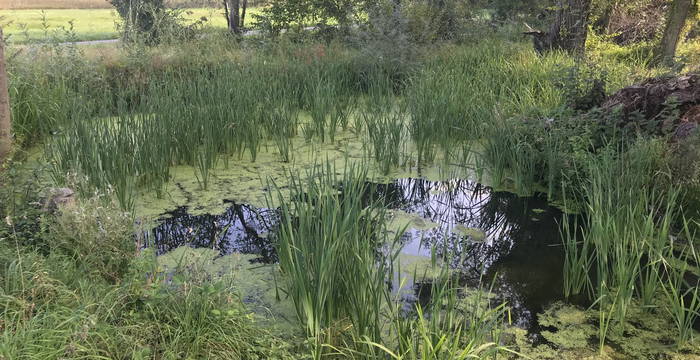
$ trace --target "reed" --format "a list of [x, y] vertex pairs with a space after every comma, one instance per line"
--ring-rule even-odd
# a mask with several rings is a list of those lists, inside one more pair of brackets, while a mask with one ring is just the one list
[[379, 165], [382, 173], [388, 174], [392, 168], [398, 167], [402, 165], [402, 156], [406, 151], [406, 147], [405, 110], [404, 106], [400, 103], [394, 108], [385, 109], [378, 113], [371, 113], [366, 110], [362, 112], [362, 118], [365, 122], [363, 127], [366, 131], [366, 138], [368, 139], [372, 149], [372, 154], [375, 160]]
[[[664, 290], [668, 299], [678, 298], [672, 289], [680, 288], [680, 284], [671, 279], [666, 285], [658, 276], [667, 253], [673, 249], [670, 239], [671, 225], [679, 213], [679, 189], [672, 187], [663, 190], [656, 188], [651, 184], [664, 180], [662, 173], [655, 173], [658, 143], [641, 141], [627, 147], [624, 151], [608, 148], [589, 158], [586, 167], [586, 177], [580, 198], [585, 200], [584, 225], [571, 230], [571, 222], [565, 218], [563, 224], [563, 234], [565, 250], [564, 291], [566, 296], [577, 294], [585, 290], [599, 310], [599, 332], [601, 351], [604, 344], [606, 335], [613, 324], [616, 331], [622, 331], [630, 308], [637, 297], [647, 309], [658, 305], [659, 289]], [[677, 306], [675, 315], [684, 316]], [[684, 333], [678, 337], [682, 343], [686, 338]]]
[[[680, 349], [689, 342], [693, 340], [694, 331], [693, 327], [700, 315], [700, 283], [689, 283], [686, 279], [686, 275], [689, 269], [688, 262], [693, 260], [696, 265], [700, 259], [692, 242], [684, 246], [684, 250], [678, 255], [674, 255], [673, 244], [666, 249], [662, 259], [663, 266], [658, 271], [661, 290], [666, 300], [664, 308], [673, 320], [677, 331], [676, 344]], [[695, 234], [691, 233], [689, 222], [684, 218], [683, 235], [687, 240], [695, 239]]]
[[[587, 241], [580, 241], [579, 237], [576, 232], [579, 228], [577, 219], [571, 220], [569, 216], [564, 216], [562, 220], [561, 233], [564, 247], [563, 284], [563, 288], [564, 296], [568, 298], [577, 295], [581, 294], [588, 289], [591, 290], [590, 277], [591, 267], [593, 263], [592, 258], [592, 253], [589, 248], [591, 242]], [[589, 293], [589, 297], [593, 295]]]
[[[462, 289], [458, 284], [455, 275], [446, 265], [448, 258], [437, 258], [435, 246], [431, 252], [431, 267], [437, 274], [430, 282], [429, 288], [430, 298], [427, 304], [416, 303], [412, 312], [406, 314], [401, 305], [396, 302], [389, 317], [391, 321], [390, 338], [395, 340], [389, 343], [369, 343], [381, 352], [371, 358], [378, 358], [381, 353], [395, 359], [458, 359], [495, 357], [512, 351], [499, 344], [502, 327], [508, 316], [508, 309], [505, 303], [492, 306], [486, 296], [490, 292], [490, 288]], [[462, 298], [462, 291], [469, 294], [466, 300]], [[413, 273], [415, 279], [419, 279], [421, 275]]]
[[268, 199], [270, 205], [279, 204], [281, 223], [276, 238], [282, 276], [282, 291], [293, 300], [300, 324], [314, 344], [314, 359], [335, 354], [359, 358], [447, 359], [494, 355], [507, 350], [498, 341], [507, 310], [505, 303], [494, 306], [485, 298], [487, 289], [476, 289], [466, 302], [459, 294], [460, 288], [446, 258], [439, 261], [434, 248], [431, 267], [439, 274], [432, 280], [430, 304], [424, 306], [417, 304], [414, 312], [407, 316], [402, 304], [391, 289], [402, 284], [387, 286], [402, 269], [398, 259], [401, 230], [395, 235], [388, 235], [385, 226], [386, 210], [381, 199], [365, 196], [373, 191], [366, 181], [367, 172], [364, 167], [347, 166], [341, 171], [326, 163], [303, 174], [291, 173], [290, 194], [285, 194], [278, 188]]
[[329, 164], [312, 169], [303, 174], [290, 174], [290, 191], [289, 200], [278, 187], [276, 192], [267, 199], [272, 204], [279, 204], [281, 221], [276, 239], [281, 271], [285, 280], [284, 290], [294, 303], [298, 318], [308, 336], [314, 339], [316, 359], [324, 353], [323, 343], [339, 342], [330, 336], [336, 327], [342, 328], [344, 322], [350, 322], [356, 336], [379, 340], [381, 336], [380, 312], [383, 307], [383, 291], [388, 273], [385, 267], [394, 259], [382, 259], [377, 251], [387, 241], [384, 227], [387, 211], [377, 203], [364, 204], [364, 196], [369, 190], [366, 180], [366, 170], [351, 166], [346, 168], [343, 175], [338, 175], [336, 170]]

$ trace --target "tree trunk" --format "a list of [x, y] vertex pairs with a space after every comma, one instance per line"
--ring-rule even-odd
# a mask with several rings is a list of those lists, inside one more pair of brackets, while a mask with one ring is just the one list
[[241, 12], [240, 23], [240, 28], [244, 28], [245, 26], [245, 22], [246, 14], [247, 10], [248, 0], [243, 0]]
[[615, 11], [618, 1], [616, 0], [606, 0], [604, 4], [600, 6], [598, 17], [594, 24], [593, 23], [593, 27], [598, 33], [605, 34], [609, 34], [609, 28], [612, 15]]
[[240, 34], [240, 0], [224, 0], [224, 6], [225, 14], [227, 21], [229, 31], [235, 34]]
[[224, 11], [224, 15], [227, 23], [227, 27], [229, 30], [231, 25], [230, 22], [230, 17], [229, 13], [228, 0], [223, 0]]
[[673, 0], [673, 2], [670, 6], [662, 39], [657, 48], [655, 56], [658, 61], [665, 63], [672, 63], [674, 58], [679, 40], [687, 19], [691, 11], [693, 4], [693, 0]]
[[547, 35], [546, 45], [552, 50], [563, 50], [577, 56], [583, 56], [585, 52], [585, 45], [587, 37], [589, 19], [590, 15], [591, 0], [559, 0], [558, 8], [556, 12], [555, 21], [551, 26]]
[[5, 65], [4, 44], [4, 38], [2, 28], [0, 28], [0, 167], [7, 160], [11, 152], [12, 146], [11, 117], [11, 113], [8, 89], [8, 78]]
[[230, 13], [232, 14], [231, 23], [235, 25], [230, 29], [233, 33], [238, 34], [240, 33], [240, 0], [231, 0], [231, 5]]

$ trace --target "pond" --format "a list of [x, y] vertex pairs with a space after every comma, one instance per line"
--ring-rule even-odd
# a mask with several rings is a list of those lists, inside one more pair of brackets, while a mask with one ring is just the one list
[[[562, 275], [563, 253], [558, 223], [563, 215], [559, 209], [549, 206], [543, 194], [524, 197], [490, 188], [471, 181], [459, 179], [436, 181], [414, 178], [403, 178], [384, 184], [372, 184], [370, 197], [381, 199], [392, 212], [394, 218], [407, 228], [401, 238], [403, 254], [428, 258], [434, 245], [438, 255], [448, 255], [453, 269], [458, 273], [463, 285], [491, 287], [499, 300], [508, 302], [514, 325], [538, 333], [537, 314], [542, 312], [546, 306], [562, 298]], [[277, 261], [274, 246], [269, 235], [275, 228], [278, 218], [277, 210], [230, 202], [229, 207], [223, 214], [190, 215], [184, 206], [163, 215], [157, 226], [146, 234], [146, 243], [156, 248], [160, 255], [182, 246], [213, 249], [224, 255], [234, 253], [253, 254], [252, 262], [273, 263]], [[423, 295], [424, 283], [417, 283], [413, 285], [414, 293], [403, 296], [407, 302], [418, 301]]]

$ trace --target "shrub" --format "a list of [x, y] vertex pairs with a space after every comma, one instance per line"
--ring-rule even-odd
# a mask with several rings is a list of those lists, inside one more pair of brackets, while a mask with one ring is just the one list
[[568, 106], [573, 109], [579, 111], [586, 111], [603, 104], [606, 95], [607, 73], [594, 64], [574, 64], [576, 65], [560, 68], [555, 74], [555, 83], [563, 93]]
[[30, 172], [21, 170], [14, 164], [9, 164], [8, 168], [0, 170], [0, 240], [7, 248], [11, 245], [28, 246], [39, 250], [45, 253], [47, 249], [44, 244], [42, 221], [44, 214], [41, 210], [41, 200], [38, 181], [40, 177], [38, 171]]
[[133, 235], [134, 228], [132, 218], [128, 213], [120, 212], [114, 204], [105, 202], [100, 196], [82, 201], [75, 205], [64, 207], [49, 226], [49, 246], [52, 251], [58, 251], [66, 254], [74, 259], [80, 268], [86, 272], [98, 275], [111, 282], [118, 282], [128, 272], [130, 263], [136, 252], [135, 242]]
[[168, 9], [163, 0], [109, 0], [111, 4], [115, 7], [122, 20], [121, 29], [123, 40], [131, 42], [142, 42], [150, 45], [165, 41], [181, 40], [193, 37], [195, 29], [200, 25], [207, 20], [203, 18], [191, 24], [185, 25], [183, 23], [182, 10], [176, 9]]
[[110, 2], [116, 9], [121, 18], [124, 22], [124, 37], [128, 38], [130, 32], [135, 31], [140, 33], [149, 34], [154, 37], [156, 36], [155, 32], [156, 18], [159, 14], [165, 11], [165, 5], [163, 0], [110, 0]]

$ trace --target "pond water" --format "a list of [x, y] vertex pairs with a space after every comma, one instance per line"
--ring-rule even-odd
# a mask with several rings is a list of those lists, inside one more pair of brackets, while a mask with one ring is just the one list
[[[538, 333], [536, 314], [542, 312], [546, 306], [562, 298], [562, 275], [563, 253], [558, 224], [563, 212], [548, 205], [544, 195], [521, 197], [511, 193], [498, 191], [467, 180], [430, 181], [422, 179], [406, 178], [383, 184], [372, 184], [373, 194], [367, 195], [382, 199], [395, 215], [407, 218], [408, 229], [402, 236], [403, 252], [410, 256], [429, 257], [434, 244], [439, 255], [449, 254], [452, 266], [460, 275], [463, 285], [492, 287], [499, 301], [508, 301], [514, 325]], [[185, 245], [193, 247], [214, 249], [222, 255], [234, 253], [255, 254], [253, 262], [271, 263], [277, 261], [274, 247], [267, 235], [274, 230], [279, 215], [274, 210], [230, 202], [228, 210], [222, 214], [189, 215], [186, 208], [179, 208], [164, 215], [157, 226], [146, 234], [146, 241], [161, 254]], [[424, 294], [425, 283], [417, 283], [413, 285], [414, 293], [406, 295], [406, 301], [419, 301]]]

